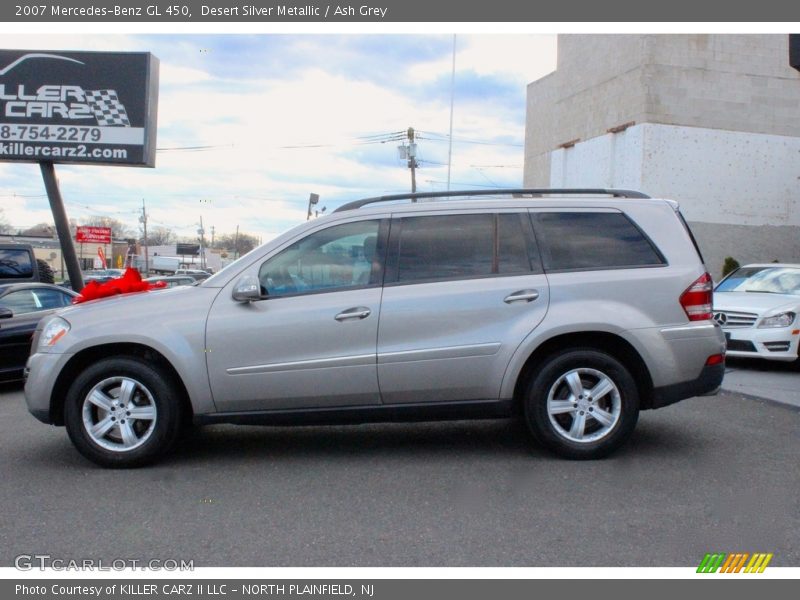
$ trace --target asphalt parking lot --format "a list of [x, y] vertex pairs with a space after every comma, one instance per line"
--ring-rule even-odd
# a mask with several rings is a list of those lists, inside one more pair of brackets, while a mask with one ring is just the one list
[[0, 565], [11, 566], [16, 555], [38, 553], [69, 560], [87, 558], [192, 559], [196, 566], [695, 566], [708, 551], [774, 552], [773, 566], [800, 566], [800, 411], [794, 407], [727, 392], [643, 414], [631, 443], [609, 460], [576, 463], [553, 458], [531, 443], [519, 423], [491, 421], [334, 427], [275, 428], [216, 426], [199, 431], [169, 460], [153, 467], [130, 471], [103, 470], [85, 461], [71, 446], [63, 429], [44, 426], [27, 414], [19, 385], [0, 388], [0, 500], [4, 509], [0, 525]]
[[761, 360], [734, 358], [728, 358], [725, 378], [723, 384], [723, 389], [733, 392], [766, 399], [772, 401], [790, 405], [800, 408], [800, 367], [795, 363], [773, 362]]

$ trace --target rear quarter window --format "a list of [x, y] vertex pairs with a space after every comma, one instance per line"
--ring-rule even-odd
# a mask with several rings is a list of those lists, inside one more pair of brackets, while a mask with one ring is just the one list
[[545, 270], [558, 271], [627, 268], [633, 268], [665, 265], [666, 261], [648, 238], [626, 215], [616, 212], [534, 212], [532, 218], [535, 232], [540, 245]]
[[0, 278], [7, 279], [31, 279], [33, 276], [33, 267], [30, 252], [26, 250], [18, 249], [0, 249]]

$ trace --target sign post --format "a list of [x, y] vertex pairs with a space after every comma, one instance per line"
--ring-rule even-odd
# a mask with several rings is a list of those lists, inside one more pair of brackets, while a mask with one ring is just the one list
[[56, 177], [53, 162], [40, 162], [40, 167], [54, 219], [56, 230], [60, 241], [63, 257], [69, 277], [72, 289], [78, 291], [82, 290], [84, 286], [82, 274], [70, 233], [68, 220]]
[[83, 288], [83, 282], [54, 168], [54, 163], [112, 165], [154, 167], [155, 161], [156, 128], [159, 62], [151, 53], [34, 51], [26, 50], [0, 50], [0, 160], [31, 162], [39, 163], [72, 287], [78, 292]]

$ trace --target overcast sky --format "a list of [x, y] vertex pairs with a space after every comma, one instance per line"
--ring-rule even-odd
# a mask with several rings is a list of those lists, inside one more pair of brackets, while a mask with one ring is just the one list
[[[243, 231], [268, 239], [305, 219], [309, 192], [318, 193], [329, 211], [346, 201], [377, 194], [410, 191], [410, 173], [396, 151], [399, 142], [363, 143], [414, 126], [423, 138], [418, 140], [418, 191], [443, 190], [446, 184], [453, 37], [449, 35], [88, 35], [3, 35], [2, 47], [12, 49], [152, 51], [161, 61], [156, 167], [152, 169], [56, 165], [69, 216], [79, 222], [91, 216], [112, 216], [138, 228], [137, 217], [144, 197], [152, 226], [168, 226], [180, 236], [194, 236], [201, 214], [207, 231], [214, 224], [217, 234], [232, 232], [238, 224]], [[458, 35], [451, 187], [521, 186], [525, 116], [525, 86], [555, 68], [556, 46], [555, 35]], [[37, 164], [0, 163], [0, 202], [6, 220], [17, 228], [52, 220]], [[194, 146], [212, 146], [202, 151], [169, 150]]]

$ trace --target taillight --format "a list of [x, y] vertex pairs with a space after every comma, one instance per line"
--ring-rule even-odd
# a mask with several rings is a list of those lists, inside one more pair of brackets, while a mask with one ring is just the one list
[[713, 291], [712, 278], [708, 273], [704, 273], [681, 294], [679, 301], [690, 321], [708, 320], [712, 318], [712, 301]]

